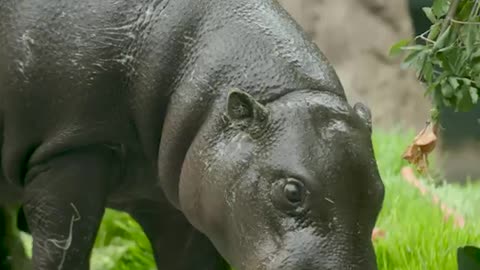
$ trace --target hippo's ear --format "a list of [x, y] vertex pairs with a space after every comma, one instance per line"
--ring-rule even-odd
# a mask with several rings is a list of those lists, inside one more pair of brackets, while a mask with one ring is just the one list
[[242, 123], [246, 124], [254, 122], [262, 122], [268, 118], [268, 112], [266, 108], [252, 97], [252, 96], [245, 92], [237, 89], [232, 89], [228, 95], [227, 102], [227, 115], [230, 121], [237, 123]]
[[371, 131], [372, 128], [372, 117], [370, 109], [365, 105], [361, 103], [356, 103], [354, 106], [354, 110], [361, 119], [365, 121], [365, 122]]

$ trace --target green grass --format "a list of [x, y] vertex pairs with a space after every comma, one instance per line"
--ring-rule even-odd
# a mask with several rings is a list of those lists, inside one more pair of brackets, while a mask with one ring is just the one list
[[391, 134], [376, 132], [374, 136], [374, 146], [381, 175], [386, 187], [386, 195], [384, 205], [378, 221], [377, 226], [386, 231], [386, 238], [375, 241], [375, 246], [379, 268], [391, 270], [400, 269], [445, 269], [452, 270], [456, 269], [456, 248], [467, 244], [480, 246], [480, 184], [463, 186], [443, 184], [435, 184], [430, 181], [424, 180], [424, 184], [440, 196], [442, 200], [465, 216], [467, 225], [462, 229], [455, 228], [451, 222], [443, 222], [443, 215], [438, 207], [433, 205], [430, 199], [423, 196], [400, 177], [400, 168], [408, 164], [398, 158], [413, 137], [413, 132], [407, 135]]
[[[429, 198], [424, 197], [401, 178], [400, 169], [407, 164], [400, 158], [403, 151], [415, 134], [411, 132], [403, 133], [398, 131], [387, 133], [376, 131], [373, 137], [375, 151], [380, 172], [386, 187], [386, 195], [384, 205], [376, 226], [386, 231], [386, 237], [374, 241], [379, 269], [420, 270], [420, 269], [451, 270], [456, 269], [456, 248], [467, 244], [480, 246], [480, 184], [461, 186], [434, 183], [430, 181], [423, 182], [440, 195], [443, 201], [454, 207], [466, 217], [466, 227], [462, 229], [455, 228], [451, 222], [447, 223], [443, 221], [443, 216], [439, 208], [433, 205]], [[150, 245], [137, 223], [126, 214], [108, 210], [103, 220], [93, 253], [92, 262], [92, 270], [98, 270], [155, 269], [155, 267]]]
[[107, 210], [98, 233], [91, 261], [91, 270], [131, 270], [135, 269], [148, 270], [155, 270], [156, 268], [150, 244], [148, 240], [138, 224], [127, 214], [109, 210]]

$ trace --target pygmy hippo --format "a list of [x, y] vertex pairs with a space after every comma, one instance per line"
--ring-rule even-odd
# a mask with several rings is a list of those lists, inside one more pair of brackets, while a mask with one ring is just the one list
[[0, 0], [0, 135], [1, 157], [0, 202], [22, 206], [34, 240], [32, 264], [34, 270], [84, 270], [89, 268], [89, 257], [105, 207], [126, 211], [140, 223], [153, 247], [158, 268], [164, 270], [201, 270], [228, 269], [228, 264], [239, 270], [279, 270], [376, 269], [376, 260], [370, 237], [383, 201], [384, 188], [377, 169], [371, 142], [371, 116], [368, 108], [361, 104], [350, 106], [335, 71], [318, 48], [275, 0], [112, 0], [58, 1], [42, 0]]

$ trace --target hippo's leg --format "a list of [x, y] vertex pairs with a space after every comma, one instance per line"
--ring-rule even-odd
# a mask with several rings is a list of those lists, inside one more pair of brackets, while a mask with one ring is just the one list
[[135, 206], [135, 210], [131, 211], [131, 215], [139, 222], [150, 241], [152, 245], [158, 269], [179, 270], [224, 270], [229, 269], [228, 265], [207, 237], [198, 231], [189, 223], [181, 212], [169, 206], [153, 207], [156, 204], [144, 202]]
[[99, 225], [104, 212], [109, 183], [111, 179], [114, 179], [112, 174], [119, 164], [115, 151], [102, 146], [98, 146], [68, 151], [30, 169], [27, 175], [26, 180], [24, 209], [27, 222], [33, 237], [33, 251], [32, 262], [34, 270], [82, 270], [89, 269], [89, 259]]

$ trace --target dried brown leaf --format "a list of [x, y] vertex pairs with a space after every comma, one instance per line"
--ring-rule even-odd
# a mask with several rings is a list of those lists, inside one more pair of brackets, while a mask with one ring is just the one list
[[415, 166], [421, 172], [426, 172], [428, 169], [428, 155], [435, 149], [437, 138], [438, 125], [433, 123], [429, 123], [425, 128], [420, 131], [414, 139], [412, 143], [407, 148], [402, 156], [406, 160], [411, 164]]

